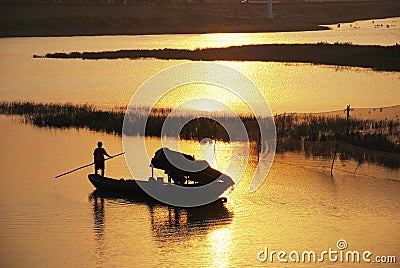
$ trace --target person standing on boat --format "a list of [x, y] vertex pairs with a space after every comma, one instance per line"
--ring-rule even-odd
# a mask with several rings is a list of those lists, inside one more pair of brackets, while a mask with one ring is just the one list
[[102, 149], [102, 143], [100, 140], [97, 144], [98, 146], [94, 151], [93, 155], [94, 155], [95, 174], [97, 175], [98, 174], [97, 172], [99, 168], [101, 171], [101, 176], [105, 177], [104, 176], [105, 164], [105, 160], [104, 155], [108, 156], [108, 157], [112, 158], [113, 157], [109, 155], [103, 147]]

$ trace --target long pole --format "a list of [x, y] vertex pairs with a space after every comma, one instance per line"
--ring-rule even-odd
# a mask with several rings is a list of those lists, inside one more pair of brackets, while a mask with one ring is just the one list
[[[57, 178], [61, 177], [63, 176], [74, 172], [81, 169], [88, 167], [92, 165], [94, 165], [94, 163], [90, 163], [90, 164], [85, 165], [72, 170], [61, 174], [54, 177]], [[105, 161], [113, 158], [124, 154], [126, 152], [123, 152], [118, 154], [105, 159]]]

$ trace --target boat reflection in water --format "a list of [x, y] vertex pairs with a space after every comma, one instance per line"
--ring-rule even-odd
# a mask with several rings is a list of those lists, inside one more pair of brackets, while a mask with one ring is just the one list
[[193, 236], [205, 235], [216, 228], [225, 227], [231, 223], [234, 215], [223, 201], [217, 201], [210, 204], [197, 207], [184, 208], [169, 206], [152, 199], [136, 198], [132, 196], [126, 196], [119, 194], [107, 193], [96, 190], [88, 197], [93, 202], [94, 232], [100, 248], [104, 240], [106, 223], [105, 222], [108, 206], [114, 210], [119, 209], [123, 210], [123, 213], [131, 212], [137, 215], [138, 207], [146, 206], [150, 221], [150, 225], [154, 239], [161, 242], [172, 237], [174, 241], [179, 240], [189, 239]]

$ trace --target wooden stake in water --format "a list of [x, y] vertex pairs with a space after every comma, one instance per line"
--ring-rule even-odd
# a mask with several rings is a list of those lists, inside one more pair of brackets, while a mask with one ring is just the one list
[[346, 133], [345, 131], [346, 137], [349, 133], [349, 123], [350, 111], [351, 109], [349, 104], [346, 109]]
[[[74, 172], [87, 167], [94, 165], [94, 163], [90, 163], [90, 164], [85, 165], [72, 170], [61, 174], [54, 177], [57, 178], [61, 177], [63, 176]], [[105, 159], [105, 161], [113, 158], [124, 154], [126, 152], [123, 152], [118, 154]]]
[[331, 167], [331, 176], [333, 176], [333, 169], [336, 156], [339, 144], [338, 140], [336, 144], [336, 145], [333, 159]]

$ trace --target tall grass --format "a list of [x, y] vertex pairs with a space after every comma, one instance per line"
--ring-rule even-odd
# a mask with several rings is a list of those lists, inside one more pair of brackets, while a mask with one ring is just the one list
[[347, 143], [366, 148], [380, 151], [384, 151], [394, 153], [400, 153], [400, 122], [391, 120], [368, 120], [352, 119], [348, 121], [348, 133], [346, 133], [346, 119], [338, 116], [332, 117], [312, 115], [312, 114], [301, 117], [295, 114], [284, 115], [275, 115], [275, 121], [278, 137], [282, 139], [289, 139], [309, 141], [343, 141]]
[[28, 122], [36, 126], [41, 127], [68, 128], [87, 128], [96, 131], [102, 131], [114, 134], [121, 134], [122, 122], [124, 115], [124, 111], [121, 109], [116, 109], [109, 111], [99, 110], [92, 106], [84, 104], [82, 105], [74, 105], [69, 103], [65, 104], [53, 104], [26, 102], [0, 102], [0, 113], [10, 115], [21, 115]]
[[[38, 103], [28, 102], [0, 102], [0, 113], [8, 115], [19, 115], [23, 117], [25, 121], [39, 127], [68, 128], [85, 128], [96, 131], [101, 131], [113, 134], [122, 135], [124, 117], [126, 113], [125, 109], [121, 108], [117, 108], [110, 110], [101, 110], [89, 105], [57, 104]], [[175, 132], [166, 132], [168, 136], [176, 137], [178, 136], [183, 139], [195, 139], [212, 138], [217, 140], [228, 141], [232, 140], [241, 141], [247, 138], [254, 140], [259, 139], [259, 131], [250, 127], [255, 119], [249, 116], [242, 116], [241, 119], [250, 124], [245, 124], [248, 133], [248, 137], [236, 135], [230, 137], [222, 125], [232, 124], [233, 118], [223, 116], [216, 116], [214, 120], [205, 117], [192, 119], [189, 115], [182, 114], [177, 116], [171, 117], [172, 125], [184, 127], [179, 133]], [[127, 117], [130, 123], [128, 128], [124, 129], [124, 134], [134, 136], [143, 134], [142, 126], [146, 126], [145, 131], [146, 136], [160, 137], [162, 127], [166, 119], [172, 110], [169, 108], [155, 108], [151, 109], [144, 107], [130, 108]]]
[[[288, 150], [299, 147], [288, 141], [297, 141], [301, 144], [308, 142], [328, 142], [340, 141], [357, 146], [374, 150], [400, 154], [400, 122], [384, 120], [377, 121], [352, 119], [348, 122], [349, 130], [346, 135], [346, 118], [319, 116], [310, 114], [301, 117], [295, 114], [284, 114], [274, 116], [278, 142], [278, 150]], [[20, 115], [29, 123], [41, 127], [68, 128], [85, 128], [96, 131], [101, 131], [118, 135], [122, 135], [122, 127], [126, 109], [118, 108], [110, 110], [101, 110], [89, 105], [57, 104], [51, 104], [27, 102], [0, 102], [0, 113], [10, 115]], [[231, 117], [222, 115], [214, 115], [215, 120], [203, 117], [193, 119], [188, 115], [183, 114], [171, 117], [173, 126], [183, 126], [180, 131], [164, 133], [165, 135], [190, 140], [190, 139], [201, 140], [207, 138], [224, 141], [240, 141], [247, 140], [259, 142], [260, 138], [259, 126], [255, 118], [251, 116], [240, 116], [240, 122]], [[143, 135], [141, 126], [146, 126], [145, 131], [146, 136], [160, 137], [163, 124], [172, 110], [168, 108], [154, 108], [150, 111], [143, 107], [138, 107], [129, 110], [130, 127], [124, 130], [126, 135]], [[247, 133], [246, 137], [234, 131], [238, 124], [243, 124]], [[333, 145], [321, 151], [327, 152], [332, 151]], [[223, 125], [228, 126], [230, 137]], [[264, 122], [273, 118], [263, 118]]]

